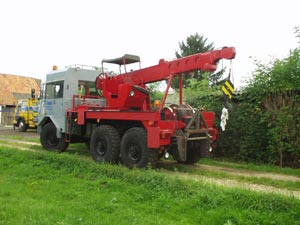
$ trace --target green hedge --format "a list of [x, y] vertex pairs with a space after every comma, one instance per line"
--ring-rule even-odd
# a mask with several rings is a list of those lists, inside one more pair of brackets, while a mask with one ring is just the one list
[[[259, 162], [277, 164], [283, 166], [287, 166], [300, 167], [300, 87], [300, 56], [299, 49], [292, 50], [288, 57], [281, 60], [277, 59], [267, 64], [262, 64], [257, 62], [255, 71], [252, 78], [244, 89], [237, 95], [232, 103], [232, 110], [229, 110], [229, 120], [227, 124], [225, 132], [219, 131], [218, 147], [215, 156], [227, 157], [250, 162]], [[186, 91], [188, 101], [195, 107], [206, 106], [208, 110], [212, 110], [216, 112], [217, 119], [216, 126], [219, 127], [219, 122], [220, 114], [223, 104], [220, 92], [216, 91], [199, 90], [200, 84], [192, 90], [190, 89]]]

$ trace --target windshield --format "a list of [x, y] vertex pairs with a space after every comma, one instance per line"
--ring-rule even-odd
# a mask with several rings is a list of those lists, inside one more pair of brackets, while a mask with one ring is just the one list
[[61, 98], [63, 97], [64, 81], [55, 81], [57, 82], [47, 83], [46, 85], [45, 94], [45, 98], [50, 99]]

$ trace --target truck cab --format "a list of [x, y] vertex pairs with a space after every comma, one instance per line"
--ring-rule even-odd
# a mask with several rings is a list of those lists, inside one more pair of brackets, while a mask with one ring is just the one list
[[20, 132], [26, 132], [28, 128], [29, 129], [35, 129], [37, 128], [38, 118], [38, 99], [34, 97], [31, 97], [31, 98], [19, 100], [15, 109], [13, 124], [15, 130], [16, 126], [18, 128]]
[[[56, 149], [58, 141], [62, 141], [62, 147], [60, 150], [64, 150], [63, 148], [66, 148], [68, 143], [65, 143], [66, 121], [66, 112], [75, 104], [79, 104], [83, 96], [88, 96], [88, 99], [83, 99], [87, 102], [95, 103], [96, 102], [103, 104], [100, 99], [98, 99], [99, 96], [95, 88], [95, 80], [101, 71], [101, 70], [96, 67], [75, 64], [60, 70], [54, 70], [46, 75], [46, 82], [43, 88], [43, 95], [41, 96], [38, 116], [38, 132], [41, 136], [43, 129], [50, 130], [56, 130], [56, 134], [51, 141], [49, 138], [42, 143], [43, 147], [52, 149], [50, 148]], [[49, 132], [49, 134], [54, 132]]]

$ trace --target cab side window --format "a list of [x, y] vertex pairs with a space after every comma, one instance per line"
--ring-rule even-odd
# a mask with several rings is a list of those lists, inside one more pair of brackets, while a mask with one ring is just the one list
[[78, 82], [78, 90], [79, 90], [78, 92], [79, 96], [87, 95], [90, 96], [97, 96], [99, 95], [98, 91], [97, 91], [95, 86], [95, 82], [90, 81], [86, 81], [80, 80]]

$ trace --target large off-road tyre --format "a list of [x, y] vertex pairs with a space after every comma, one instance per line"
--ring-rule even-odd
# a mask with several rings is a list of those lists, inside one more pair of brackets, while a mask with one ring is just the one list
[[96, 128], [93, 132], [90, 143], [90, 151], [94, 160], [97, 162], [117, 163], [119, 161], [120, 153], [120, 136], [117, 130], [117, 129], [112, 126], [108, 125], [100, 125], [100, 126]]
[[176, 154], [173, 155], [174, 158], [178, 163], [190, 165], [194, 164], [200, 160], [201, 158], [200, 154], [196, 151], [192, 149], [188, 149], [187, 152], [186, 161], [182, 161], [182, 160], [178, 158]]
[[69, 143], [65, 141], [64, 134], [62, 134], [61, 138], [57, 138], [56, 134], [57, 130], [54, 124], [50, 122], [50, 123], [45, 124], [42, 128], [40, 136], [40, 141], [43, 148], [50, 151], [56, 151], [61, 152], [65, 151], [68, 147]]
[[153, 167], [158, 158], [158, 151], [155, 149], [151, 149], [147, 147], [147, 133], [145, 129], [143, 128], [135, 127], [128, 130], [127, 130], [122, 139], [121, 144], [121, 157], [123, 164], [130, 168], [143, 168], [149, 166]]
[[182, 163], [190, 165], [197, 163], [201, 158], [200, 150], [193, 148], [189, 148], [187, 151], [187, 157], [185, 162], [182, 162]]
[[24, 119], [25, 118], [20, 118], [18, 121], [18, 128], [20, 132], [26, 132], [27, 130], [27, 125]]
[[201, 158], [206, 157], [207, 157], [207, 154], [209, 154], [209, 146], [210, 148], [209, 141], [207, 140], [203, 140], [199, 142], [188, 142], [187, 147], [187, 154], [186, 161], [184, 161], [176, 160], [180, 163], [187, 164], [189, 165], [197, 163]]

